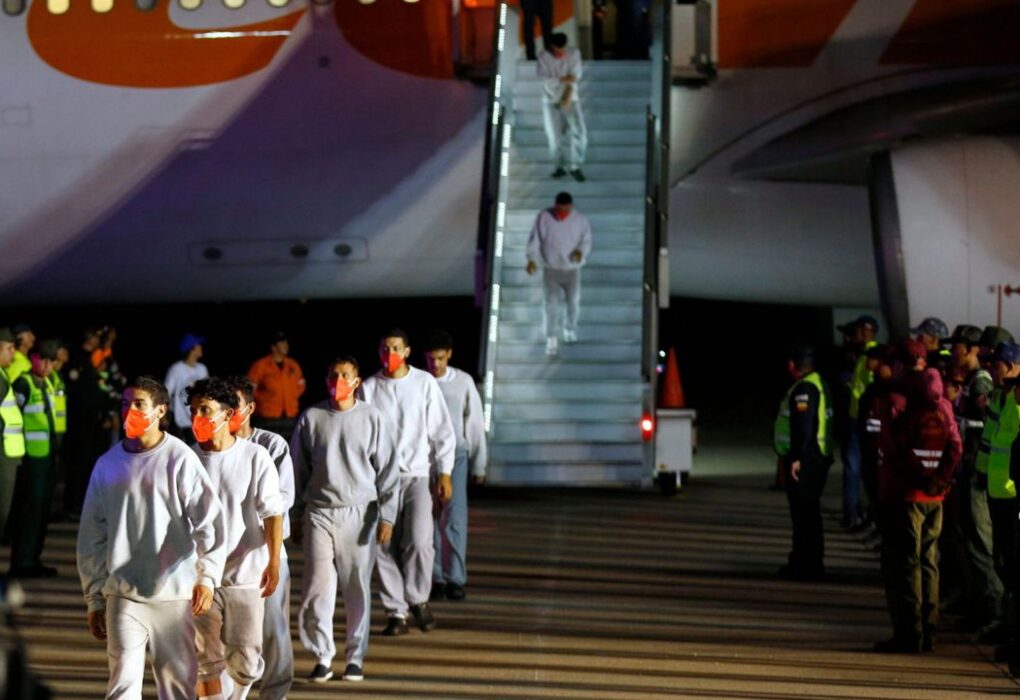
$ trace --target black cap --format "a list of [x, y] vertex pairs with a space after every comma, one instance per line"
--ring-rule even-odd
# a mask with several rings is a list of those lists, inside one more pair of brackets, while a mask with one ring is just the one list
[[924, 319], [917, 327], [911, 329], [911, 334], [924, 334], [941, 340], [948, 337], [949, 333], [947, 325], [940, 319], [936, 317], [929, 317]]
[[9, 327], [0, 327], [0, 342], [8, 342], [12, 343], [15, 342], [15, 336]]
[[1010, 332], [1003, 328], [996, 326], [985, 327], [979, 340], [979, 344], [983, 347], [993, 349], [997, 347], [1000, 343], [1008, 342], [1010, 343], [1014, 342], [1014, 337]]
[[841, 325], [836, 326], [837, 330], [845, 334], [849, 333], [863, 325], [871, 326], [875, 332], [878, 332], [880, 327], [878, 320], [873, 316], [865, 314], [860, 316], [852, 321]]
[[39, 343], [37, 347], [31, 351], [31, 355], [37, 355], [43, 359], [48, 360], [56, 360], [58, 351], [60, 346], [56, 340], [46, 340], [40, 343]]
[[807, 364], [813, 364], [815, 357], [815, 350], [813, 346], [807, 345], [799, 345], [791, 348], [788, 354], [788, 359], [792, 361], [798, 366], [803, 366]]
[[15, 336], [17, 336], [23, 333], [32, 331], [32, 327], [28, 324], [24, 323], [19, 323], [12, 326], [11, 331]]
[[957, 326], [954, 330], [952, 335], [947, 342], [951, 344], [960, 343], [970, 346], [981, 344], [982, 330], [976, 326], [964, 324]]
[[1015, 364], [1020, 363], [1020, 345], [1013, 342], [1002, 342], [997, 345], [992, 355], [992, 361], [1000, 361], [1011, 364]]
[[277, 331], [272, 333], [270, 337], [270, 345], [274, 345], [280, 342], [289, 342], [288, 338], [286, 333], [282, 331]]

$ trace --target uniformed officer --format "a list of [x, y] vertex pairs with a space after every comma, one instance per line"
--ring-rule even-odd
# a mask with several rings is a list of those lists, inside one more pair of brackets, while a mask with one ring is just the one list
[[868, 367], [867, 351], [877, 345], [876, 336], [879, 329], [879, 323], [873, 316], [863, 315], [853, 321], [854, 341], [860, 353], [856, 361], [850, 383], [849, 424], [843, 447], [843, 460], [844, 464], [842, 490], [843, 516], [842, 523], [844, 527], [855, 531], [864, 527], [863, 508], [861, 494], [862, 481], [860, 435], [856, 427], [858, 417], [860, 400], [868, 386], [874, 379], [873, 373]]
[[26, 453], [19, 474], [17, 489], [17, 532], [13, 538], [10, 571], [10, 576], [17, 578], [43, 578], [56, 576], [57, 570], [41, 564], [40, 558], [48, 527], [49, 507], [52, 501], [54, 478], [53, 470], [55, 451], [54, 398], [47, 379], [52, 372], [57, 353], [57, 344], [53, 341], [46, 341], [28, 353], [32, 367], [29, 373], [19, 376], [13, 383], [13, 390], [24, 419], [24, 434]]
[[25, 454], [25, 445], [23, 429], [23, 417], [12, 387], [12, 383], [7, 372], [14, 358], [15, 346], [15, 337], [9, 328], [4, 327], [0, 329], [0, 430], [2, 434], [0, 445], [0, 539], [2, 539], [13, 501], [14, 494], [19, 467]]
[[831, 406], [828, 389], [821, 377], [815, 370], [815, 354], [813, 348], [799, 347], [790, 352], [787, 368], [794, 381], [781, 403], [774, 431], [774, 448], [783, 459], [787, 470], [787, 493], [793, 529], [793, 545], [787, 562], [779, 571], [780, 576], [796, 580], [818, 579], [824, 575], [824, 539], [820, 501], [829, 469], [832, 465]]

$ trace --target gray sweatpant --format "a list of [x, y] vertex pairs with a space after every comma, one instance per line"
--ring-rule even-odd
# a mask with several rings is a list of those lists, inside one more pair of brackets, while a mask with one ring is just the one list
[[406, 617], [409, 607], [427, 602], [430, 595], [434, 559], [433, 504], [429, 477], [401, 477], [399, 504], [390, 547], [380, 547], [377, 562], [381, 587], [380, 596], [388, 616]]
[[304, 523], [304, 586], [299, 617], [299, 635], [302, 643], [322, 665], [329, 666], [336, 653], [334, 637], [334, 619], [338, 584], [343, 595], [346, 618], [346, 662], [362, 665], [368, 646], [370, 628], [371, 576], [375, 561], [378, 509], [375, 502], [359, 506], [334, 508], [308, 508]]
[[290, 597], [291, 581], [288, 558], [285, 547], [281, 547], [280, 576], [278, 586], [272, 595], [265, 599], [265, 605], [263, 627], [263, 649], [262, 653], [265, 669], [263, 674], [259, 696], [261, 700], [284, 700], [293, 682], [294, 674], [294, 663], [290, 627]]
[[587, 147], [587, 136], [586, 127], [580, 103], [575, 101], [563, 110], [558, 104], [543, 100], [543, 117], [550, 155], [554, 165], [572, 170], [579, 169], [585, 160]]
[[197, 674], [194, 619], [190, 599], [162, 602], [139, 602], [116, 596], [109, 596], [106, 600], [107, 649], [110, 674], [106, 698], [118, 700], [134, 700], [142, 697], [142, 692], [147, 646], [151, 654], [153, 673], [159, 700], [190, 700], [194, 699]]
[[260, 589], [256, 587], [229, 586], [217, 588], [214, 593], [212, 606], [206, 613], [195, 618], [195, 643], [197, 648], [199, 681], [206, 682], [219, 679], [224, 670], [238, 686], [248, 686], [261, 677], [264, 667], [262, 656], [262, 638], [264, 607]]
[[467, 488], [469, 466], [468, 452], [460, 449], [456, 452], [454, 470], [452, 475], [453, 495], [449, 502], [442, 504], [439, 516], [436, 520], [434, 542], [436, 552], [432, 579], [437, 583], [450, 583], [464, 587], [467, 578], [466, 565], [468, 515]]
[[563, 329], [576, 332], [579, 314], [581, 288], [580, 279], [580, 269], [560, 270], [543, 268], [543, 283], [545, 306], [545, 315], [546, 337], [551, 338], [557, 337], [560, 323], [560, 314], [561, 296], [565, 297], [567, 310]]

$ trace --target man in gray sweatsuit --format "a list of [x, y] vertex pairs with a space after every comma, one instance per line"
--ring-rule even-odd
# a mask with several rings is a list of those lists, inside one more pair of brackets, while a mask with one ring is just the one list
[[332, 630], [338, 583], [343, 594], [346, 617], [346, 667], [343, 680], [360, 681], [369, 637], [371, 582], [378, 544], [384, 547], [391, 539], [399, 498], [400, 472], [392, 429], [378, 409], [354, 397], [360, 382], [358, 362], [349, 356], [339, 358], [330, 364], [327, 376], [329, 399], [306, 410], [299, 419], [291, 443], [298, 495], [291, 539], [304, 542], [305, 565], [303, 597], [299, 614], [299, 636], [304, 646], [318, 659], [309, 681], [322, 683], [332, 678], [331, 663], [336, 651]]

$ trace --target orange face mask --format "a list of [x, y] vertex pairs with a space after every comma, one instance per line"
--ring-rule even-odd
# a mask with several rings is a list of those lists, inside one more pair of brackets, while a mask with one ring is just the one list
[[112, 355], [112, 350], [108, 348], [99, 348], [92, 352], [90, 359], [93, 367], [97, 369]]
[[352, 394], [354, 390], [344, 379], [338, 379], [336, 383], [332, 388], [332, 391], [335, 401], [339, 403], [346, 401]]
[[128, 412], [124, 420], [124, 429], [126, 437], [130, 439], [135, 439], [139, 438], [152, 426], [155, 421], [151, 417], [157, 411], [153, 410], [150, 414], [146, 414], [139, 410], [131, 408]]
[[238, 432], [250, 418], [251, 414], [250, 411], [244, 414], [238, 409], [232, 416], [229, 422], [229, 429], [232, 435]]
[[404, 357], [398, 353], [390, 352], [387, 357], [386, 362], [386, 368], [389, 373], [395, 373], [404, 363]]
[[222, 423], [217, 426], [214, 421], [224, 414], [222, 412], [211, 418], [200, 416], [193, 416], [192, 430], [197, 442], [202, 443], [210, 441], [214, 436], [227, 423]]

